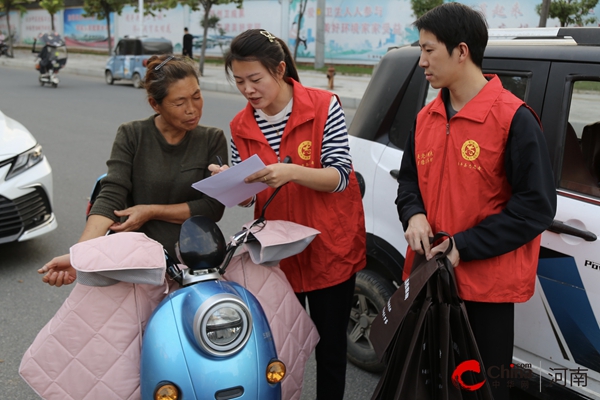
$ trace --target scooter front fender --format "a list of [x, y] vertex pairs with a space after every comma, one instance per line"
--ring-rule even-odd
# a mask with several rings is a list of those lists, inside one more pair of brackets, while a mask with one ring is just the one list
[[[182, 399], [246, 399], [277, 400], [281, 399], [281, 384], [269, 384], [266, 379], [267, 366], [277, 356], [269, 325], [261, 306], [253, 295], [241, 286], [233, 282], [223, 281], [207, 281], [183, 288], [172, 293], [163, 300], [155, 310], [146, 327], [143, 340], [141, 359], [141, 392], [143, 400], [154, 398], [154, 392], [161, 383], [169, 382], [177, 386]], [[203, 349], [194, 335], [194, 318], [198, 310], [223, 294], [235, 296], [247, 305], [251, 315], [251, 331], [248, 341], [235, 353], [227, 355], [211, 354]]]

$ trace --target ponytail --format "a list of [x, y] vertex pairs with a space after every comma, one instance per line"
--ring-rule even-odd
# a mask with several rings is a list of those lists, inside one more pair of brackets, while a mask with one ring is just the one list
[[292, 56], [290, 50], [283, 40], [279, 38], [276, 39], [281, 46], [284, 53], [284, 61], [286, 64], [286, 72], [284, 77], [289, 77], [299, 82], [300, 81], [296, 65]]

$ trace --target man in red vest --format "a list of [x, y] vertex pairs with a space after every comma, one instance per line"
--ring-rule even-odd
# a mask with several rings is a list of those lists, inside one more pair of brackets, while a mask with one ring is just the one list
[[[459, 293], [465, 304], [485, 368], [509, 366], [512, 361], [514, 334], [514, 302], [526, 302], [534, 293], [535, 281], [541, 234], [552, 223], [556, 208], [556, 191], [546, 144], [537, 116], [524, 102], [503, 88], [498, 76], [482, 74], [482, 60], [488, 37], [487, 24], [481, 13], [459, 3], [446, 3], [431, 10], [416, 21], [421, 51], [419, 63], [432, 87], [440, 90], [439, 96], [421, 110], [405, 147], [401, 166], [396, 204], [409, 246], [405, 264], [405, 277], [409, 275], [415, 251], [429, 258], [447, 248], [449, 240], [431, 248], [429, 238], [439, 231], [449, 232], [454, 245], [448, 257], [455, 267]], [[495, 399], [509, 399], [508, 383], [501, 381], [497, 388], [492, 385]]]

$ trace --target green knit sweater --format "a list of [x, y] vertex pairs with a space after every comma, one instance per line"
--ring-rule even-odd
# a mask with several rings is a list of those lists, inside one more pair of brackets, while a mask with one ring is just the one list
[[[175, 145], [169, 144], [156, 127], [153, 116], [147, 119], [129, 122], [120, 126], [117, 132], [110, 158], [107, 162], [108, 172], [102, 183], [102, 187], [89, 215], [101, 215], [116, 221], [120, 220], [113, 211], [141, 204], [172, 204], [187, 203], [190, 209], [191, 215], [204, 215], [217, 222], [223, 216], [224, 206], [216, 200], [192, 188], [193, 183], [210, 176], [208, 165], [217, 162], [217, 155], [226, 161], [228, 152], [226, 139], [222, 130], [217, 128], [200, 126], [186, 133], [184, 139]], [[142, 226], [140, 231], [163, 245], [171, 255], [175, 257], [174, 246], [179, 236], [180, 225], [152, 219]]]

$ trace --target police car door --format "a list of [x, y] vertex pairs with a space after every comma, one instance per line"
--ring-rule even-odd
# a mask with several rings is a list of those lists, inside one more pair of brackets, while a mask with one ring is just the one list
[[554, 225], [543, 234], [536, 293], [530, 301], [518, 306], [515, 324], [515, 356], [525, 364], [531, 363], [534, 370], [553, 385], [563, 386], [594, 398], [600, 398], [600, 268], [600, 199], [600, 64], [553, 63], [550, 70], [542, 120], [557, 178], [558, 205]]

